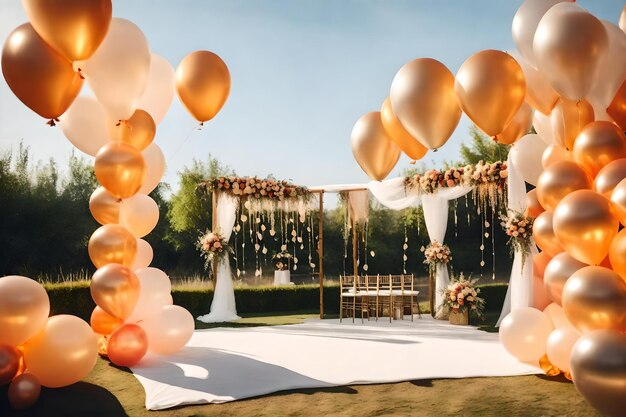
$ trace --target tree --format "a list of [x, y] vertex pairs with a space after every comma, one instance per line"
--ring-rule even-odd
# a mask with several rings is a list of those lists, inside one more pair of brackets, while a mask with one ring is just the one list
[[510, 145], [505, 145], [499, 144], [489, 138], [477, 129], [473, 125], [470, 129], [470, 136], [472, 141], [470, 145], [463, 143], [461, 145], [460, 152], [461, 158], [460, 165], [471, 165], [476, 164], [480, 161], [489, 162], [493, 162], [506, 160], [510, 149]]

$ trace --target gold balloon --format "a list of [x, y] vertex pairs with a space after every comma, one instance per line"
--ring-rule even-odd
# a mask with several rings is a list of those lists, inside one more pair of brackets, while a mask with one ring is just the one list
[[535, 218], [540, 214], [545, 211], [545, 210], [538, 201], [536, 188], [526, 193], [526, 204], [527, 208], [526, 211], [526, 215], [530, 217]]
[[90, 324], [94, 332], [106, 336], [112, 333], [123, 324], [122, 320], [109, 314], [97, 305], [94, 309], [90, 318]]
[[143, 110], [137, 109], [131, 118], [125, 121], [121, 121], [115, 125], [114, 133], [113, 137], [117, 140], [132, 146], [140, 151], [144, 150], [152, 143], [156, 133], [156, 124], [150, 114]]
[[539, 177], [537, 185], [537, 197], [542, 207], [551, 211], [555, 210], [558, 203], [566, 196], [576, 190], [592, 188], [592, 180], [582, 166], [572, 161], [560, 161], [551, 165], [544, 170]]
[[620, 127], [622, 130], [626, 131], [626, 79], [622, 85], [621, 85], [612, 101], [609, 105], [606, 111], [611, 117]]
[[562, 295], [564, 285], [572, 274], [582, 268], [588, 266], [588, 265], [575, 259], [565, 252], [563, 252], [558, 254], [548, 263], [543, 276], [544, 285], [550, 298], [557, 304], [562, 305]]
[[365, 173], [374, 180], [382, 181], [389, 174], [396, 164], [400, 156], [400, 150], [390, 138], [382, 124], [380, 112], [369, 112], [361, 117], [356, 123], [351, 133], [351, 144], [354, 157]]
[[576, 138], [586, 125], [594, 121], [594, 113], [593, 108], [589, 102], [585, 100], [577, 101], [569, 100], [561, 98], [559, 99], [550, 116], [552, 129], [557, 144], [569, 151], [573, 149]]
[[187, 55], [180, 63], [176, 71], [176, 90], [181, 101], [188, 111], [201, 123], [212, 119], [220, 110], [229, 96], [231, 81], [229, 70], [221, 58], [217, 55], [208, 51], [196, 51]]
[[119, 223], [120, 204], [121, 199], [115, 197], [103, 187], [98, 187], [92, 194], [89, 201], [89, 208], [92, 215], [96, 221], [102, 225], [114, 223]]
[[549, 145], [544, 151], [542, 155], [542, 165], [544, 169], [557, 162], [565, 160], [573, 160], [573, 153], [570, 151], [568, 151], [559, 145]]
[[8, 384], [16, 375], [19, 369], [21, 355], [15, 348], [7, 345], [0, 345], [0, 386]]
[[26, 373], [20, 375], [13, 380], [10, 385], [7, 394], [9, 402], [12, 408], [18, 410], [24, 410], [29, 408], [36, 403], [40, 395], [41, 389], [41, 385], [38, 379], [32, 373]]
[[99, 268], [107, 264], [115, 263], [130, 266], [134, 259], [137, 249], [137, 240], [127, 229], [122, 226], [115, 224], [107, 224], [97, 229], [92, 235], [88, 244], [88, 251], [90, 258], [95, 266]]
[[534, 220], [533, 227], [533, 237], [538, 247], [552, 257], [563, 251], [563, 249], [556, 236], [553, 227], [553, 212], [544, 211]]
[[419, 160], [427, 153], [428, 149], [424, 147], [421, 143], [411, 136], [409, 132], [405, 129], [397, 118], [392, 108], [390, 98], [387, 98], [383, 104], [380, 112], [382, 123], [389, 136], [406, 155], [413, 160]]
[[127, 198], [132, 196], [138, 192], [144, 180], [145, 164], [141, 152], [132, 146], [119, 142], [113, 142], [102, 147], [96, 156], [94, 167], [95, 174], [99, 183], [117, 198]]
[[23, 0], [22, 3], [29, 20], [39, 35], [51, 46], [70, 61], [86, 60], [95, 52], [107, 33], [112, 16], [112, 7], [111, 0], [91, 0], [87, 1], [65, 0], [56, 0], [52, 2], [44, 0]]
[[128, 268], [119, 264], [108, 264], [97, 270], [92, 277], [91, 286], [91, 296], [99, 307], [111, 316], [124, 320], [132, 313], [139, 297], [140, 286], [140, 282], [135, 274]]
[[533, 275], [542, 279], [544, 275], [546, 267], [552, 258], [547, 252], [544, 251], [533, 257]]
[[457, 73], [455, 83], [455, 91], [462, 109], [474, 123], [478, 127], [490, 136], [495, 138], [509, 124], [524, 102], [526, 90], [524, 74], [520, 66], [514, 58], [504, 52], [493, 50], [484, 50], [473, 55], [464, 62]]
[[582, 336], [572, 350], [570, 362], [572, 376], [576, 387], [589, 403], [606, 416], [615, 417], [623, 416], [626, 408], [626, 399], [624, 383], [626, 379], [626, 334], [608, 330], [601, 330]]
[[624, 179], [626, 179], [626, 158], [618, 159], [611, 162], [601, 169], [595, 179], [594, 184], [595, 190], [599, 193], [610, 199], [615, 187]]
[[394, 78], [392, 83], [389, 97], [394, 111], [398, 119], [411, 136], [415, 138], [428, 149], [438, 149], [449, 139], [459, 122], [462, 112], [459, 107], [454, 89], [454, 77], [447, 67], [440, 62], [430, 58], [420, 58], [405, 64], [398, 72]]
[[546, 375], [551, 376], [556, 376], [560, 374], [561, 373], [560, 369], [551, 363], [546, 354], [539, 361], [539, 365], [542, 370]]
[[530, 132], [533, 122], [533, 110], [528, 103], [524, 102], [513, 118], [505, 128], [504, 130], [497, 135], [497, 142], [501, 144], [512, 144], [525, 135]]
[[29, 108], [46, 119], [56, 119], [66, 111], [82, 89], [83, 80], [74, 70], [70, 62], [47, 45], [39, 36], [30, 24], [23, 24], [12, 32], [5, 43], [2, 54], [2, 72], [7, 83], [15, 95]]
[[594, 191], [590, 190], [577, 190], [562, 199], [554, 213], [553, 228], [560, 244], [570, 255], [578, 260], [591, 265], [598, 265], [607, 256], [610, 244], [618, 231], [619, 223], [616, 212], [610, 200]]
[[18, 346], [36, 334], [47, 321], [50, 311], [50, 302], [46, 291], [43, 286], [33, 279], [21, 276], [7, 276], [0, 278], [0, 345]]
[[589, 170], [594, 177], [605, 165], [614, 160], [622, 158], [626, 158], [626, 137], [619, 127], [613, 123], [605, 121], [596, 121], [587, 125], [581, 132], [577, 138], [574, 145], [574, 159]]
[[614, 271], [620, 275], [626, 281], [626, 229], [622, 229], [615, 237], [611, 243], [609, 250], [609, 257], [610, 263]]
[[533, 51], [537, 68], [544, 73], [554, 89], [563, 97], [573, 100], [583, 99], [591, 89], [596, 81], [601, 60], [608, 47], [608, 37], [605, 29], [601, 21], [581, 7], [574, 3], [559, 3], [551, 8], [545, 13], [537, 27], [533, 42]]
[[626, 179], [621, 181], [614, 189], [611, 196], [611, 200], [614, 204], [622, 225], [626, 225]]

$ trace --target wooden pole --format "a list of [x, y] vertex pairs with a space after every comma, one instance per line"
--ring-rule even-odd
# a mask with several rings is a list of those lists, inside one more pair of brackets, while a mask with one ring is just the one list
[[[217, 193], [215, 189], [214, 189], [212, 193], [212, 231], [215, 232], [217, 228], [217, 219], [216, 215], [217, 205]], [[212, 265], [212, 271], [214, 283], [214, 289], [215, 289], [217, 282], [217, 262], [214, 261]]]
[[431, 269], [429, 267], [429, 304], [432, 318], [433, 317], [435, 317], [434, 304], [434, 293], [433, 288], [434, 274], [433, 274]]
[[358, 275], [357, 254], [357, 223], [354, 221], [352, 221], [353, 246], [352, 255], [353, 253], [353, 269], [355, 281], [355, 283]]
[[318, 242], [319, 269], [320, 303], [320, 319], [324, 319], [324, 280], [323, 257], [323, 198], [324, 192], [322, 189], [319, 193], [319, 209]]

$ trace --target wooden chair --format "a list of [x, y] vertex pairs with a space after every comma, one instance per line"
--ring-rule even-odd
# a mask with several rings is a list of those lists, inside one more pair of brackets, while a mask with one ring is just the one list
[[355, 313], [356, 309], [356, 281], [354, 276], [346, 276], [340, 275], [340, 321], [341, 323], [344, 316], [344, 313], [349, 312], [354, 322]]

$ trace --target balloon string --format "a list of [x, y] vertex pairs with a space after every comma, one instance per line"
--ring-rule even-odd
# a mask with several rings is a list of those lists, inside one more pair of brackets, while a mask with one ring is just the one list
[[52, 127], [56, 126], [56, 122], [58, 122], [60, 121], [59, 118], [52, 118], [45, 124], [47, 124], [51, 127]]
[[200, 126], [194, 126], [191, 130], [181, 142], [172, 155], [172, 159], [173, 158], [178, 154], [181, 149], [186, 143], [190, 138], [195, 131], [198, 130], [202, 130], [202, 124], [198, 125]]

